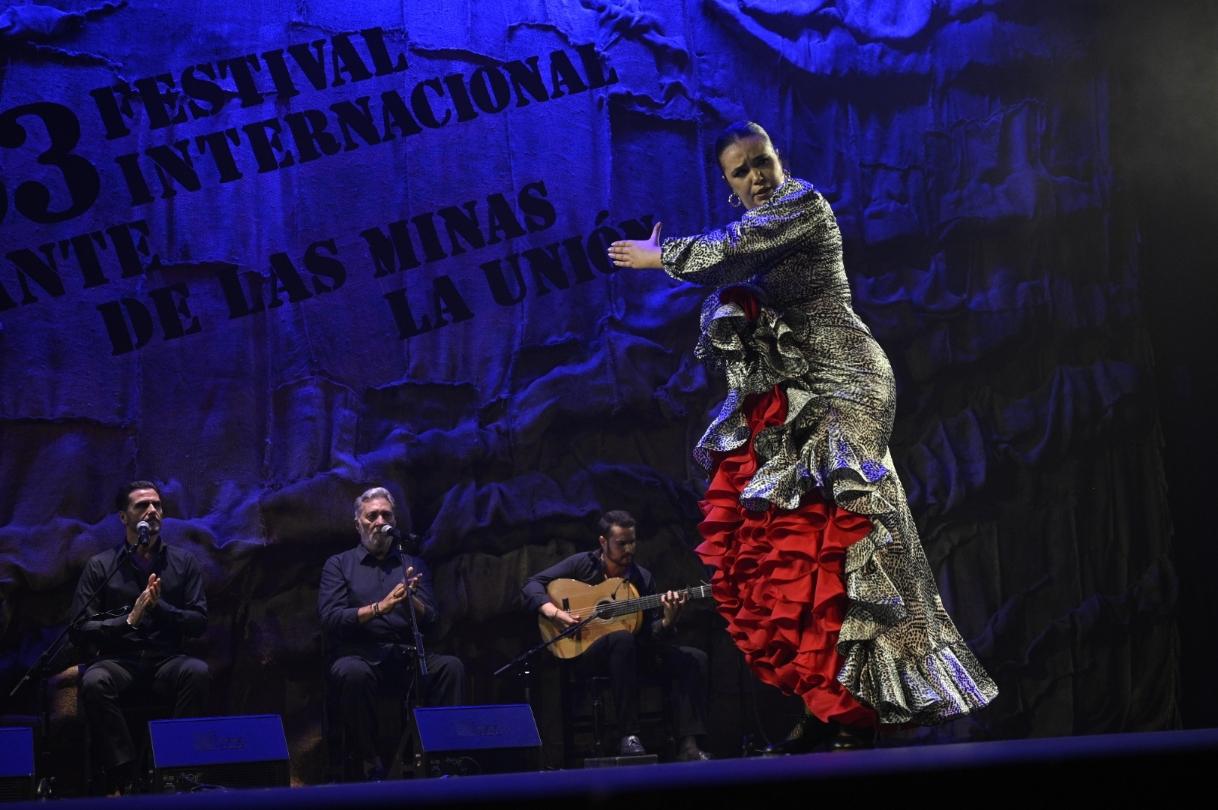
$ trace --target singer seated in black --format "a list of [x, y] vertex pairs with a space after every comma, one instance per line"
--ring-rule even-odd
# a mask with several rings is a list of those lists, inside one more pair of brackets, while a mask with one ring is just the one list
[[[355, 500], [355, 521], [360, 544], [325, 561], [319, 589], [319, 612], [333, 658], [328, 676], [347, 750], [330, 754], [359, 764], [366, 779], [384, 776], [382, 761], [377, 752], [376, 692], [388, 689], [404, 695], [417, 669], [408, 593], [421, 630], [435, 624], [437, 611], [429, 569], [421, 558], [401, 549], [398, 540], [411, 537], [408, 510], [396, 515], [393, 496], [383, 486], [367, 490]], [[457, 657], [425, 652], [426, 677], [421, 683], [422, 703], [434, 706], [463, 704], [465, 668]]]
[[205, 662], [182, 653], [183, 639], [203, 635], [207, 621], [207, 609], [201, 571], [191, 554], [167, 544], [161, 539], [162, 503], [157, 485], [148, 481], [132, 481], [118, 490], [115, 505], [125, 529], [125, 544], [99, 553], [88, 561], [78, 583], [70, 615], [77, 615], [87, 604], [86, 620], [72, 631], [72, 640], [90, 656], [80, 685], [81, 703], [97, 755], [106, 772], [107, 793], [124, 792], [134, 775], [135, 747], [119, 701], [125, 695], [151, 692], [159, 702], [171, 703], [174, 718], [206, 713], [211, 675]]

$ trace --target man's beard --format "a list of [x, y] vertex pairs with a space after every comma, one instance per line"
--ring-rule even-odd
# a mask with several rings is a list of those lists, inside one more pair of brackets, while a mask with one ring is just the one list
[[382, 533], [378, 531], [374, 531], [367, 533], [360, 531], [360, 544], [370, 553], [378, 557], [383, 556], [388, 550], [392, 541], [388, 533]]

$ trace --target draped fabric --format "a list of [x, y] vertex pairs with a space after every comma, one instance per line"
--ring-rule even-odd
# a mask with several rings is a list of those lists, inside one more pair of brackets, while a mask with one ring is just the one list
[[[891, 361], [898, 393], [890, 447], [945, 606], [1002, 693], [984, 714], [919, 734], [943, 740], [1167, 728], [1178, 722], [1176, 591], [1153, 366], [1143, 314], [1138, 222], [1113, 149], [1112, 51], [1093, 7], [1014, 0], [642, 3], [588, 0], [255, 3], [70, 0], [0, 7], [0, 685], [6, 692], [61, 626], [84, 561], [119, 537], [111, 492], [124, 479], [152, 476], [164, 485], [166, 539], [196, 556], [206, 580], [211, 622], [197, 650], [212, 665], [217, 713], [283, 713], [297, 781], [321, 778], [322, 643], [314, 603], [323, 560], [355, 542], [350, 500], [368, 485], [388, 484], [409, 504], [434, 576], [442, 615], [433, 646], [466, 659], [473, 702], [520, 699], [520, 682], [490, 676], [533, 639], [534, 629], [513, 600], [526, 575], [594, 542], [597, 513], [623, 507], [640, 518], [640, 559], [664, 585], [693, 585], [704, 573], [693, 551], [706, 474], [689, 455], [725, 392], [693, 356], [701, 293], [658, 275], [611, 270], [604, 243], [644, 235], [661, 219], [665, 234], [697, 233], [733, 220], [726, 187], [706, 157], [719, 127], [742, 117], [765, 124], [789, 163], [832, 202], [841, 230], [855, 308]], [[766, 733], [780, 733], [799, 710], [744, 681], [716, 614], [703, 602], [682, 619], [686, 640], [711, 650], [716, 714], [710, 748], [729, 751], [756, 721], [739, 694], [754, 695]], [[542, 700], [543, 736], [554, 740], [559, 721]]]

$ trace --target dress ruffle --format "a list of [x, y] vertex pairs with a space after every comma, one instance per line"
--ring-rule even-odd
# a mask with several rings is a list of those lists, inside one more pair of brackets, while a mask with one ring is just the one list
[[[739, 493], [758, 468], [751, 442], [720, 456], [702, 507], [705, 517], [700, 527], [705, 540], [696, 550], [706, 564], [713, 566], [712, 591], [729, 632], [754, 673], [763, 682], [800, 696], [810, 712], [821, 720], [855, 727], [875, 725], [876, 713], [859, 702], [835, 679], [843, 664], [836, 645], [848, 601], [843, 577], [848, 547], [870, 533], [871, 522], [812, 496], [796, 510], [747, 511], [740, 504]], [[787, 404], [780, 387], [751, 398], [745, 410], [755, 432], [783, 421]]]
[[700, 556], [714, 568], [713, 593], [734, 639], [760, 680], [801, 696], [812, 713], [823, 720], [859, 724], [876, 714], [883, 723], [935, 722], [982, 707], [996, 695], [997, 688], [965, 644], [944, 609], [886, 446], [886, 431], [862, 425], [857, 409], [843, 414], [850, 404], [810, 392], [800, 379], [809, 370], [789, 327], [777, 313], [759, 304], [751, 289], [731, 286], [707, 302], [698, 354], [725, 372], [730, 392], [694, 454], [713, 474], [705, 500]]

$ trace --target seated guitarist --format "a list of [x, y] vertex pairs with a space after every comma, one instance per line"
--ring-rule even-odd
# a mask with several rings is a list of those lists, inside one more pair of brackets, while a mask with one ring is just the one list
[[[698, 746], [697, 736], [705, 734], [707, 658], [702, 650], [672, 644], [674, 623], [686, 598], [670, 590], [661, 597], [661, 605], [647, 613], [637, 636], [626, 630], [611, 632], [597, 640], [573, 662], [580, 677], [608, 674], [612, 682], [622, 756], [646, 754], [638, 735], [638, 676], [640, 668], [659, 669], [665, 677], [667, 695], [675, 720], [674, 732], [680, 740], [678, 759], [684, 761], [710, 759]], [[633, 562], [636, 540], [634, 517], [623, 510], [606, 511], [600, 519], [599, 549], [576, 554], [530, 577], [522, 588], [526, 608], [567, 627], [581, 620], [578, 611], [567, 612], [551, 601], [546, 588], [555, 579], [573, 579], [593, 586], [616, 576], [632, 583], [641, 597], [657, 594], [653, 574]]]

